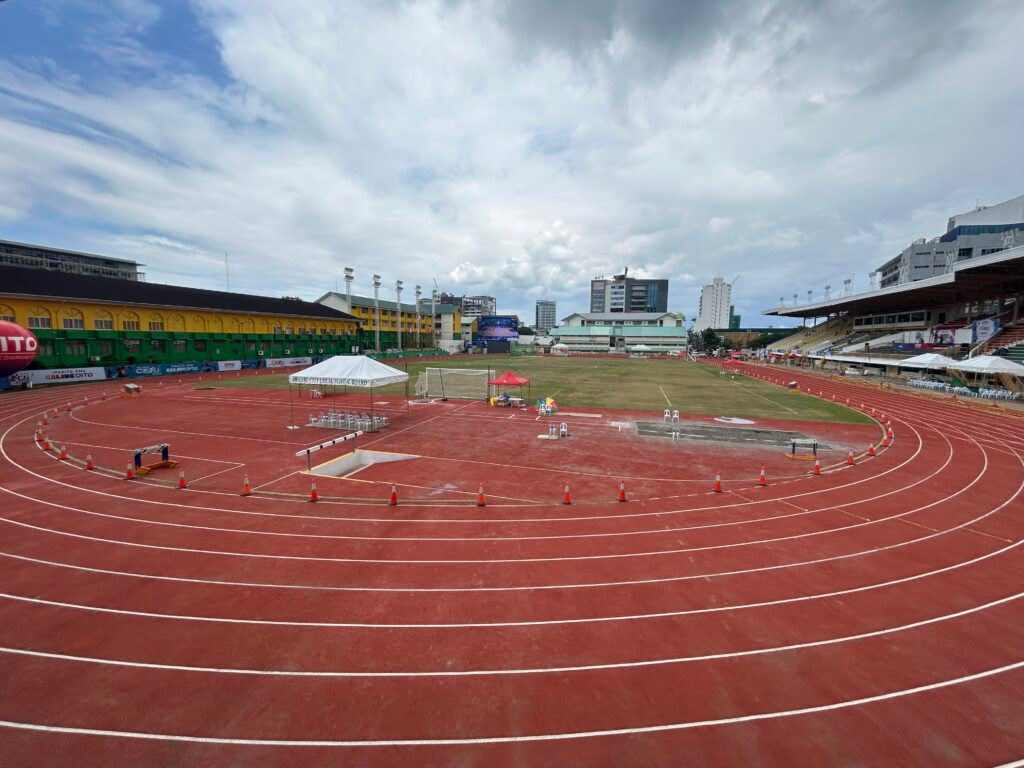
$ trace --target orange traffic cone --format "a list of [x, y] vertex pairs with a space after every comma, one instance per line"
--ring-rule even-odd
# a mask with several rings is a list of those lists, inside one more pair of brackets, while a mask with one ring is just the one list
[[852, 450], [849, 450], [847, 458], [847, 465], [852, 466], [855, 464], [855, 460], [854, 455]]
[[816, 477], [821, 475], [821, 468], [820, 461], [816, 459], [814, 464], [813, 473]]
[[68, 453], [67, 449], [66, 444], [61, 447], [58, 456], [58, 460], [64, 461], [68, 460]]
[[85, 470], [89, 471], [93, 471], [95, 468], [91, 454], [87, 454], [85, 466]]
[[894, 437], [894, 432], [891, 427], [887, 430], [887, 435], [888, 439], [892, 440]]
[[868, 448], [868, 455], [873, 457], [876, 456], [876, 450], [874, 444], [870, 444]]
[[477, 507], [486, 507], [486, 501], [484, 493], [483, 487], [481, 484], [478, 489], [476, 504]]
[[309, 502], [315, 502], [319, 501], [319, 496], [315, 479], [311, 481], [311, 485], [309, 495]]
[[48, 420], [46, 415], [44, 412], [43, 417], [41, 422], [42, 426], [47, 426], [48, 424]]
[[722, 493], [722, 487], [720, 473], [716, 473], [713, 488], [713, 493]]
[[572, 500], [571, 493], [569, 484], [567, 482], [564, 487], [562, 504], [567, 505], [572, 505]]
[[187, 483], [185, 477], [184, 471], [180, 471], [178, 480], [177, 484], [177, 488], [183, 490], [187, 488]]
[[389, 499], [389, 506], [398, 506], [398, 497], [396, 485], [392, 485], [391, 491]]
[[627, 500], [625, 486], [624, 481], [620, 481], [617, 498], [618, 502], [626, 502]]
[[48, 452], [52, 450], [52, 447], [49, 441], [48, 437], [44, 436], [42, 443], [42, 449]]
[[758, 486], [764, 487], [768, 485], [766, 474], [766, 470], [764, 466], [762, 466], [759, 477], [758, 482]]
[[125, 477], [126, 480], [133, 480], [135, 477], [134, 467], [133, 464], [128, 464], [127, 467]]
[[243, 489], [241, 493], [242, 496], [248, 496], [252, 494], [252, 489], [249, 478], [245, 473], [243, 481]]

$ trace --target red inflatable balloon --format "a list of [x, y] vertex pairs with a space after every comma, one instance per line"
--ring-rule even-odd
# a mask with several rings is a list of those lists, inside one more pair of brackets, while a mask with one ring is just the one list
[[0, 321], [0, 376], [5, 376], [21, 370], [28, 366], [35, 358], [38, 350], [38, 342], [35, 336], [28, 330], [12, 322]]

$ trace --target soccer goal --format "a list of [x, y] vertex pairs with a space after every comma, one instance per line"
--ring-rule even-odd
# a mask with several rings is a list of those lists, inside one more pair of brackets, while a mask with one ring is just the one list
[[489, 386], [490, 370], [483, 369], [442, 368], [431, 367], [420, 373], [415, 386], [415, 393], [418, 398], [463, 399], [473, 399], [486, 400], [489, 395]]

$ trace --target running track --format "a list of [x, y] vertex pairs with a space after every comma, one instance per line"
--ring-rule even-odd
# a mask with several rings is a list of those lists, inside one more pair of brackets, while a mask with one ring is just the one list
[[107, 385], [12, 394], [0, 399], [0, 763], [14, 765], [837, 765], [1002, 765], [1024, 754], [1024, 419], [951, 402], [750, 366], [750, 375], [798, 381], [806, 391], [851, 402], [893, 425], [895, 441], [855, 465], [756, 489], [753, 479], [729, 482], [723, 494], [699, 492], [623, 505], [496, 505], [470, 514], [466, 507], [383, 508], [374, 504], [301, 505], [273, 498], [130, 483], [57, 461], [33, 442], [33, 427], [43, 410], [73, 400], [84, 418]]

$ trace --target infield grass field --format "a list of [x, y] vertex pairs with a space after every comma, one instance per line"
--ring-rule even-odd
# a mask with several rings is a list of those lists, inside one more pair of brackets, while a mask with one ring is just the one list
[[[443, 361], [411, 362], [394, 365], [410, 372], [410, 393], [419, 374], [428, 367], [471, 368], [491, 368], [494, 372], [513, 371], [530, 379], [530, 400], [534, 401], [545, 396], [554, 398], [562, 408], [577, 406], [600, 408], [661, 411], [670, 408], [693, 414], [816, 421], [857, 424], [871, 422], [866, 416], [845, 407], [742, 376], [723, 376], [718, 367], [681, 360], [648, 360], [571, 357], [551, 357], [462, 356]], [[279, 374], [211, 382], [206, 386], [273, 388], [287, 388], [287, 374]], [[376, 388], [375, 393], [383, 395], [405, 392], [404, 385]]]

